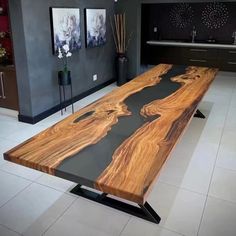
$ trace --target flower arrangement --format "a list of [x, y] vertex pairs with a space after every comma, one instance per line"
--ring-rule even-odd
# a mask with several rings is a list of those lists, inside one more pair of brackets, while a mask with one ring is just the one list
[[4, 37], [8, 34], [7, 33], [3, 31], [1, 32], [0, 33], [0, 38], [6, 38]]
[[58, 58], [63, 60], [63, 64], [64, 68], [63, 69], [64, 73], [67, 73], [68, 71], [68, 58], [72, 56], [72, 53], [70, 52], [69, 45], [66, 44], [64, 45], [63, 46], [59, 48], [58, 53]]
[[5, 48], [2, 47], [0, 43], [0, 58], [4, 58], [6, 56], [6, 52]]
[[3, 31], [0, 31], [0, 54], [1, 64], [7, 64], [12, 62], [12, 51], [10, 37], [10, 33], [6, 31], [7, 32]]
[[[1, 43], [0, 45], [0, 58], [4, 58], [5, 57], [7, 53], [6, 50], [2, 45]], [[0, 39], [3, 39], [6, 35], [6, 33], [4, 32], [0, 32]]]

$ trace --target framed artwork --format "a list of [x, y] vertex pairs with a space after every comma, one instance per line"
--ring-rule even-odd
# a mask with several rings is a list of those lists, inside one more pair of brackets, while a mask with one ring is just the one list
[[56, 54], [58, 53], [58, 49], [62, 47], [62, 46], [66, 44], [69, 45], [70, 51], [76, 51], [80, 49], [81, 47], [81, 38], [80, 17], [80, 9], [78, 8], [65, 8], [51, 7], [50, 9], [51, 17], [52, 39], [53, 49], [53, 53]]
[[90, 47], [88, 48], [100, 46], [105, 44], [106, 42], [106, 9], [85, 9], [85, 23], [86, 43], [86, 47]]

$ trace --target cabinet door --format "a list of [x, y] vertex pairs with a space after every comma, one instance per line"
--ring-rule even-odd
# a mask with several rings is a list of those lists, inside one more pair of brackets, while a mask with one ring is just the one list
[[236, 70], [236, 51], [235, 49], [227, 50], [222, 50], [224, 49], [220, 50], [220, 60], [221, 58], [220, 69], [223, 70], [227, 71], [231, 71], [235, 72]]
[[161, 63], [177, 64], [181, 64], [181, 49], [180, 47], [164, 46], [149, 45], [149, 50], [147, 55], [146, 55], [148, 58], [148, 64], [152, 64], [153, 65]]
[[218, 51], [217, 49], [203, 48], [185, 48], [183, 49], [184, 53], [184, 57], [185, 63], [187, 65], [199, 66], [208, 67], [218, 67], [219, 62], [218, 61]]
[[0, 106], [6, 108], [11, 109], [18, 110], [18, 98], [17, 87], [15, 70], [2, 70], [0, 81], [1, 86], [0, 87], [0, 97], [1, 95], [0, 102]]

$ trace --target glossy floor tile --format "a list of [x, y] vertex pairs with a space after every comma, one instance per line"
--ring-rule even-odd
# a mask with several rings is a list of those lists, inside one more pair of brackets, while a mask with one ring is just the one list
[[[78, 197], [74, 197], [67, 194], [62, 194], [56, 201], [39, 216], [37, 218], [34, 222], [30, 224], [30, 225], [25, 231], [23, 234], [25, 236], [40, 236], [44, 234], [44, 232], [46, 232], [63, 214], [73, 203], [77, 198]], [[68, 236], [70, 235], [68, 231]]]
[[235, 120], [236, 112], [236, 107], [233, 107], [232, 104], [233, 103], [231, 103], [229, 108], [227, 117], [226, 121], [227, 121], [224, 128], [225, 128], [225, 131], [229, 131], [234, 130], [236, 129], [236, 118]]
[[[45, 235], [63, 235], [62, 232], [64, 232], [64, 235], [70, 232], [67, 230], [70, 229], [73, 235], [76, 235], [72, 232], [77, 232], [77, 235], [84, 235], [89, 235], [89, 231], [93, 236], [92, 232], [98, 232], [98, 235], [108, 235], [112, 236], [119, 235], [122, 230], [129, 220], [130, 216], [126, 214], [101, 205], [81, 198], [78, 198], [73, 204], [65, 213], [49, 230]], [[83, 225], [83, 227], [80, 226]]]
[[77, 185], [73, 182], [69, 181], [53, 176], [46, 174], [44, 174], [36, 180], [37, 183], [48, 186], [49, 187], [53, 188], [59, 191], [65, 192], [69, 192], [72, 188], [76, 186]]
[[236, 171], [220, 168], [215, 168], [210, 188], [209, 195], [220, 199], [231, 201], [235, 203], [236, 203]]
[[7, 136], [13, 133], [18, 131], [23, 130], [31, 125], [20, 122], [15, 122], [17, 121], [17, 117], [10, 117], [7, 115], [1, 115], [2, 118], [0, 120], [0, 130], [1, 130], [0, 134], [0, 138], [7, 138]]
[[203, 218], [200, 229], [198, 236], [235, 236], [236, 234], [236, 205], [226, 201], [209, 197], [207, 201], [206, 207], [204, 213]]
[[151, 236], [181, 236], [181, 234], [165, 229], [164, 228], [154, 224], [150, 222], [150, 223], [134, 217], [132, 217], [132, 218], [128, 223], [121, 234], [121, 236], [142, 236], [146, 235]]
[[[65, 210], [75, 199], [75, 197], [62, 193], [47, 187], [37, 184], [32, 184], [27, 188], [23, 191], [19, 193], [16, 197], [11, 200], [0, 209], [0, 224], [9, 228], [21, 234], [26, 234], [29, 229], [33, 227], [33, 233], [30, 235], [35, 235], [39, 227], [42, 234]], [[37, 224], [38, 220], [40, 222], [39, 226]], [[41, 229], [43, 223], [43, 226], [46, 226], [42, 229]]]
[[27, 140], [28, 139], [44, 130], [44, 127], [38, 126], [40, 125], [34, 126], [30, 125], [30, 126], [23, 128], [25, 129], [18, 130], [14, 132], [13, 132], [5, 137], [9, 140], [14, 141], [20, 143]]
[[234, 128], [231, 128], [229, 132], [228, 129], [225, 129], [225, 131], [223, 135], [219, 149], [219, 151], [216, 165], [223, 168], [230, 169], [236, 171], [236, 133], [234, 132]]
[[[71, 114], [71, 107], [62, 115], [58, 112], [34, 125], [25, 124], [17, 121], [17, 113], [0, 108], [0, 236], [15, 236], [19, 235], [28, 236], [78, 236], [155, 236], [236, 236], [236, 187], [235, 183], [236, 175], [236, 87], [236, 73], [220, 72], [202, 101], [199, 105], [199, 109], [206, 115], [206, 119], [193, 118], [188, 128], [173, 151], [149, 197], [148, 201], [162, 218], [161, 224], [157, 225], [78, 197], [68, 192], [77, 184], [11, 163], [4, 161], [2, 154], [22, 141], [60, 121]], [[75, 103], [75, 110], [81, 109], [117, 87], [113, 84]]]
[[40, 177], [41, 175], [42, 177], [42, 172], [37, 171], [20, 165], [14, 163], [8, 162], [0, 166], [0, 170], [10, 173], [29, 180], [34, 181]]
[[0, 236], [21, 236], [19, 234], [9, 229], [7, 229], [7, 228], [0, 225]]
[[74, 219], [70, 220], [72, 221], [61, 222], [61, 224], [57, 224], [57, 223], [47, 231], [44, 235], [45, 236], [66, 236], [64, 235], [73, 236], [96, 236], [113, 236], [110, 234], [108, 234], [95, 228], [91, 228], [91, 227], [86, 225], [79, 222], [74, 222]]
[[175, 187], [168, 185], [164, 183], [158, 182], [148, 199], [150, 203], [157, 212], [162, 218], [160, 225], [170, 230], [177, 232], [181, 234], [190, 236], [192, 235], [196, 235], [200, 224], [200, 222], [206, 199], [206, 196]]
[[26, 180], [22, 178], [18, 178], [18, 177], [7, 173], [2, 171], [0, 171], [0, 189], [1, 187], [0, 196], [0, 207], [4, 205], [4, 204], [15, 196], [21, 191], [24, 190], [27, 186], [31, 184], [31, 182]]
[[163, 168], [159, 177], [159, 180], [166, 183], [179, 187], [203, 194], [207, 194], [211, 179], [212, 173], [214, 169], [214, 166], [217, 155], [218, 145], [210, 143], [201, 142], [195, 143], [188, 142], [188, 144], [181, 145], [183, 141], [181, 141], [180, 145], [177, 145], [176, 150], [172, 153], [171, 157]]

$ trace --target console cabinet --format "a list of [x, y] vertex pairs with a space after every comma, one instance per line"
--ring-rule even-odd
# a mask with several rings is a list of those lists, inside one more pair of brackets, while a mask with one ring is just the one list
[[18, 95], [17, 88], [16, 75], [15, 68], [12, 66], [8, 66], [4, 67], [0, 67], [0, 107], [16, 110], [18, 110]]
[[147, 62], [147, 64], [153, 64], [153, 65], [162, 63], [179, 64], [199, 66], [213, 67], [217, 67], [221, 70], [230, 71], [236, 71], [236, 50], [228, 49], [206, 48], [197, 48], [185, 47], [169, 46], [165, 46], [147, 45], [147, 52], [143, 61]]

